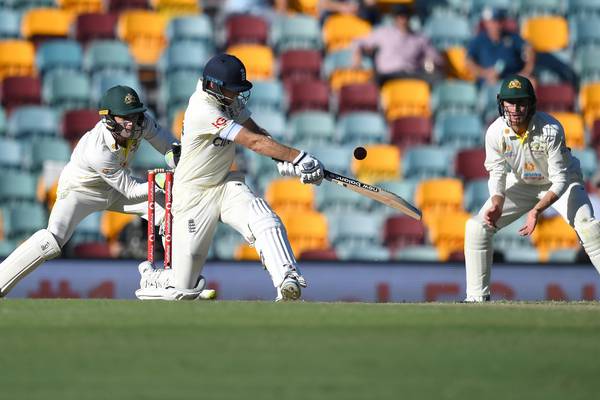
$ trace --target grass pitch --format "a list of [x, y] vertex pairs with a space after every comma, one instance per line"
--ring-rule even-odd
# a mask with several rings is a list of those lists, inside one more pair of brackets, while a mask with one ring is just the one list
[[600, 303], [486, 304], [381, 304], [226, 302], [159, 302], [72, 300], [0, 300], [0, 399], [278, 399], [544, 399], [597, 399], [600, 392]]

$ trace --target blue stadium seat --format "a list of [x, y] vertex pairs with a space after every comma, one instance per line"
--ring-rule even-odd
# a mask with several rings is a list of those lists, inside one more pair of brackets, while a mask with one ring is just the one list
[[471, 213], [477, 213], [488, 199], [489, 198], [488, 179], [478, 179], [466, 183], [464, 195], [464, 209]]
[[561, 249], [555, 250], [550, 252], [549, 257], [549, 263], [575, 263], [577, 257], [578, 249], [573, 249], [567, 248], [569, 249]]
[[349, 174], [352, 154], [353, 149], [350, 147], [342, 145], [330, 144], [319, 144], [319, 145], [306, 146], [305, 151], [309, 152], [323, 162], [327, 169], [343, 174]]
[[436, 247], [429, 245], [417, 245], [413, 246], [408, 246], [400, 248], [396, 253], [392, 255], [392, 260], [403, 261], [430, 262], [436, 262], [440, 261], [440, 256], [438, 251]]
[[447, 80], [435, 85], [432, 94], [432, 108], [435, 113], [458, 112], [472, 112], [476, 111], [478, 100], [478, 95], [476, 86], [472, 83], [458, 80]]
[[[351, 49], [345, 49], [332, 52], [325, 55], [322, 66], [322, 71], [325, 78], [329, 80], [334, 71], [341, 69], [347, 69], [354, 68], [353, 63], [353, 53]], [[361, 69], [365, 69], [369, 70], [373, 68], [373, 64], [370, 58], [364, 57], [362, 59]]]
[[564, 13], [563, 4], [563, 0], [529, 0], [525, 1], [521, 1], [519, 5], [519, 15], [523, 18], [527, 18], [535, 16], [548, 15], [560, 15]]
[[596, 173], [598, 169], [598, 163], [596, 150], [589, 148], [579, 150], [577, 149], [572, 149], [571, 151], [574, 156], [579, 159], [583, 176], [585, 180], [589, 180]]
[[237, 248], [245, 241], [239, 233], [227, 225], [223, 224], [219, 224], [217, 228], [211, 248], [213, 249], [214, 255], [217, 259], [224, 260], [233, 260]]
[[570, 29], [572, 27], [571, 38], [571, 42], [578, 48], [589, 46], [600, 47], [600, 16], [586, 16], [584, 17], [579, 17], [571, 19]]
[[14, 0], [11, 2], [8, 0], [14, 9], [22, 13], [33, 8], [52, 8], [56, 7], [55, 0]]
[[17, 140], [10, 138], [0, 137], [0, 167], [5, 168], [9, 168], [18, 169], [23, 167], [24, 161], [24, 157], [23, 150], [21, 144]]
[[7, 124], [6, 115], [3, 107], [0, 106], [0, 136], [4, 135], [6, 132], [7, 128]]
[[18, 240], [27, 238], [37, 231], [47, 227], [47, 214], [43, 206], [37, 203], [24, 203], [22, 204], [15, 204], [5, 208], [6, 213], [2, 213], [5, 217], [4, 223], [5, 233], [6, 237], [11, 240]]
[[[366, 212], [371, 208], [372, 201], [368, 198], [334, 184], [323, 184], [316, 192], [316, 206], [319, 211], [329, 214], [330, 213], [343, 213]], [[328, 164], [324, 161], [325, 165]]]
[[285, 116], [281, 111], [260, 109], [252, 112], [252, 118], [260, 127], [264, 129], [277, 140], [284, 142], [288, 142], [288, 138], [286, 136], [286, 121]]
[[159, 152], [146, 140], [142, 140], [138, 149], [131, 164], [131, 168], [140, 171], [145, 171], [149, 169], [162, 168], [166, 167], [164, 156]]
[[496, 97], [499, 91], [501, 82], [499, 82], [495, 85], [482, 85], [482, 86], [479, 92], [479, 96], [481, 104], [481, 108], [484, 122], [486, 123], [494, 121], [498, 116], [498, 109]]
[[532, 248], [533, 246], [530, 238], [521, 236], [518, 232], [520, 228], [525, 224], [525, 217], [520, 217], [519, 219], [496, 232], [494, 236], [494, 248], [505, 253], [516, 248]]
[[272, 36], [276, 45], [277, 51], [280, 54], [286, 50], [299, 49], [313, 49], [318, 50], [322, 49], [321, 31], [318, 20], [312, 17], [304, 15], [289, 16], [274, 24], [272, 28]]
[[11, 114], [8, 123], [7, 135], [18, 139], [35, 137], [40, 136], [57, 136], [59, 128], [57, 116], [54, 110], [46, 106], [23, 106], [15, 109]]
[[117, 85], [123, 85], [131, 87], [137, 92], [143, 103], [145, 99], [145, 93], [136, 73], [128, 72], [99, 71], [92, 78], [92, 98], [93, 104], [97, 105], [103, 94], [110, 88]]
[[452, 169], [454, 153], [451, 149], [434, 146], [416, 146], [407, 149], [402, 158], [402, 169], [404, 178], [418, 178], [423, 179], [437, 177], [450, 176]]
[[465, 46], [468, 41], [472, 38], [473, 34], [468, 19], [460, 15], [448, 14], [450, 15], [433, 15], [426, 20], [423, 30], [426, 36], [429, 37], [433, 45], [439, 49], [445, 49], [452, 46]]
[[35, 175], [24, 171], [1, 169], [3, 183], [0, 187], [0, 202], [4, 205], [8, 204], [26, 202], [31, 203], [36, 201], [36, 197], [37, 179]]
[[289, 126], [291, 138], [295, 144], [310, 145], [327, 144], [334, 143], [335, 125], [333, 116], [330, 113], [321, 111], [301, 111], [292, 115], [289, 120]]
[[[417, 179], [402, 179], [404, 180], [392, 181], [383, 181], [376, 184], [383, 189], [394, 193], [414, 205], [414, 196], [419, 180]], [[389, 216], [398, 213], [398, 211], [379, 202], [371, 201], [372, 209], [383, 215]]]
[[215, 46], [214, 41], [214, 32], [212, 24], [207, 14], [199, 14], [197, 15], [188, 15], [175, 18], [171, 20], [167, 28], [166, 34], [170, 43], [183, 40], [197, 42], [203, 45], [204, 48], [212, 52]]
[[573, 65], [576, 71], [579, 75], [582, 83], [594, 82], [600, 80], [600, 45], [596, 46], [586, 46], [581, 48], [576, 51]]
[[471, 4], [471, 10], [472, 14], [477, 15], [481, 13], [485, 8], [498, 8], [508, 10], [512, 10], [513, 6], [515, 6], [515, 2], [508, 0], [470, 0]]
[[596, 0], [569, 0], [567, 3], [567, 15], [571, 17], [581, 17], [600, 16], [600, 2]]
[[249, 99], [248, 106], [253, 112], [256, 110], [274, 110], [280, 112], [285, 112], [285, 99], [284, 88], [280, 81], [274, 80], [259, 81], [261, 80], [253, 82], [253, 87], [251, 91], [251, 95]]
[[212, 55], [211, 51], [203, 47], [203, 45], [192, 41], [177, 41], [169, 45], [164, 51], [158, 64], [158, 68], [164, 76], [183, 71], [196, 73], [199, 78], [202, 73], [204, 66]]
[[81, 71], [83, 60], [83, 52], [81, 46], [77, 41], [68, 39], [58, 39], [44, 42], [39, 47], [36, 52], [36, 63], [38, 71], [44, 76], [50, 71]]
[[34, 140], [30, 145], [31, 154], [30, 155], [31, 168], [35, 171], [40, 170], [47, 161], [65, 164], [69, 161], [71, 154], [71, 147], [67, 141], [60, 137], [45, 137]]
[[435, 143], [441, 146], [449, 146], [455, 148], [465, 148], [478, 147], [483, 145], [485, 132], [481, 120], [477, 114], [469, 113], [463, 114], [444, 114], [437, 117], [435, 122], [433, 134]]
[[198, 80], [198, 75], [199, 74], [187, 71], [179, 71], [181, 72], [171, 74], [165, 79], [163, 80], [159, 90], [160, 95], [159, 100], [160, 111], [164, 114], [166, 114], [168, 119], [171, 120], [177, 111], [186, 109], [190, 97], [195, 91]]
[[75, 71], [62, 71], [54, 70], [46, 74], [43, 81], [42, 96], [45, 103], [51, 106], [60, 113], [70, 110], [81, 109], [87, 108], [91, 106], [90, 102], [91, 86], [87, 74]]
[[338, 121], [337, 126], [337, 137], [339, 142], [351, 146], [368, 144], [373, 143], [384, 143], [388, 137], [387, 126], [385, 119], [380, 113], [364, 111], [344, 114]]
[[20, 17], [19, 13], [7, 8], [0, 8], [0, 40], [11, 39], [16, 39], [20, 37]]
[[136, 68], [135, 62], [130, 52], [127, 44], [118, 40], [95, 40], [90, 43], [87, 48], [84, 55], [83, 66], [85, 70], [92, 75], [100, 71], [119, 72], [134, 72]]
[[86, 217], [79, 223], [74, 232], [69, 242], [71, 246], [81, 243], [90, 242], [100, 242], [104, 240], [100, 228], [101, 224], [101, 220], [102, 212], [96, 212], [91, 214]]
[[513, 248], [503, 251], [504, 261], [508, 263], [540, 263], [540, 257], [538, 251], [535, 247], [516, 247], [518, 248]]
[[336, 253], [339, 259], [345, 261], [363, 261], [384, 262], [389, 261], [391, 257], [389, 249], [384, 246], [376, 244], [363, 245], [361, 246], [340, 244], [335, 246]]
[[334, 247], [343, 246], [361, 246], [376, 245], [382, 242], [381, 238], [383, 229], [382, 222], [384, 216], [371, 213], [361, 212], [356, 212], [352, 213], [330, 213], [327, 215], [329, 230], [329, 238]]
[[0, 240], [0, 258], [4, 258], [6, 257], [16, 249], [17, 245], [17, 243], [13, 241], [5, 239], [6, 240]]

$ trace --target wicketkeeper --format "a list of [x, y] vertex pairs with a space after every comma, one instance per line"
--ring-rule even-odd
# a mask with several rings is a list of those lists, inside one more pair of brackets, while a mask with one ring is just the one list
[[200, 275], [219, 221], [228, 224], [238, 231], [259, 253], [277, 291], [277, 300], [295, 300], [301, 296], [301, 288], [306, 286], [305, 279], [301, 276], [284, 227], [280, 219], [266, 202], [254, 194], [245, 183], [243, 175], [230, 170], [234, 159], [236, 143], [267, 157], [282, 160], [277, 166], [283, 176], [298, 175], [303, 183], [320, 184], [323, 178], [323, 167], [320, 161], [309, 154], [281, 144], [274, 140], [250, 118], [250, 112], [245, 106], [252, 85], [246, 78], [246, 70], [242, 62], [232, 55], [220, 54], [208, 61], [194, 93], [191, 97], [184, 116], [181, 157], [174, 173], [173, 202], [172, 206], [173, 222], [172, 268], [168, 270], [156, 269], [148, 262], [140, 263], [141, 287], [135, 294], [142, 299], [162, 299], [169, 300], [198, 298], [204, 283]]
[[[56, 201], [50, 215], [47, 229], [39, 230], [23, 243], [0, 264], [0, 297], [5, 296], [17, 282], [45, 261], [59, 256], [62, 248], [72, 235], [77, 225], [89, 214], [99, 211], [107, 210], [144, 216], [147, 211], [147, 182], [132, 176], [128, 166], [134, 157], [142, 139], [148, 140], [154, 148], [168, 157], [172, 155], [171, 147], [175, 140], [171, 133], [161, 129], [155, 120], [148, 114], [138, 95], [132, 88], [124, 86], [116, 86], [109, 89], [102, 97], [99, 112], [101, 119], [94, 128], [84, 134], [76, 146], [68, 163], [60, 175]], [[164, 218], [164, 209], [157, 205], [157, 225]], [[164, 206], [164, 195], [161, 202]], [[162, 198], [157, 192], [157, 198]]]
[[600, 223], [596, 220], [585, 188], [578, 159], [571, 155], [570, 149], [566, 147], [564, 130], [560, 123], [550, 115], [536, 111], [536, 97], [531, 82], [525, 77], [514, 75], [506, 78], [502, 83], [497, 98], [499, 117], [488, 128], [485, 139], [486, 153], [485, 167], [489, 172], [489, 187], [490, 197], [477, 216], [470, 218], [466, 224], [465, 247], [466, 279], [466, 302], [490, 301], [490, 279], [492, 259], [492, 240], [494, 233], [526, 214], [526, 221], [519, 232], [523, 237], [531, 235], [542, 212], [549, 207], [553, 207], [576, 231], [585, 250], [596, 268], [600, 273]]

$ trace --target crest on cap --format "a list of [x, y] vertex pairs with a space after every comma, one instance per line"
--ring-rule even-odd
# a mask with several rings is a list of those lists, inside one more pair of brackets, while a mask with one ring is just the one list
[[131, 93], [128, 93], [124, 98], [124, 103], [128, 105], [136, 102], [137, 100], [135, 96]]
[[520, 81], [516, 79], [512, 79], [508, 84], [508, 88], [511, 89], [521, 89], [522, 86]]

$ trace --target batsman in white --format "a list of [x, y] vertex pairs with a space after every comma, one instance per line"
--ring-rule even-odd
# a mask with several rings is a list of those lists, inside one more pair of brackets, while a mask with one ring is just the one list
[[252, 85], [246, 78], [246, 70], [242, 62], [232, 55], [219, 54], [208, 61], [184, 115], [181, 156], [174, 173], [173, 202], [173, 246], [172, 269], [155, 269], [147, 262], [140, 263], [141, 287], [135, 294], [142, 299], [164, 299], [169, 300], [203, 298], [199, 295], [204, 283], [200, 275], [219, 220], [231, 226], [256, 248], [277, 292], [276, 300], [295, 300], [301, 297], [301, 288], [306, 286], [289, 243], [284, 225], [268, 204], [249, 189], [240, 173], [231, 171], [236, 143], [265, 156], [281, 160], [277, 166], [282, 175], [298, 175], [303, 183], [320, 184], [323, 178], [323, 165], [309, 154], [281, 144], [274, 140], [250, 118], [250, 113], [245, 105]]
[[[60, 176], [57, 192], [57, 200], [51, 212], [47, 228], [38, 231], [22, 244], [0, 264], [0, 297], [5, 296], [17, 282], [45, 261], [59, 256], [62, 248], [72, 235], [79, 222], [93, 212], [108, 210], [144, 216], [147, 211], [147, 182], [132, 176], [128, 166], [140, 145], [141, 139], [146, 139], [162, 154], [172, 155], [171, 145], [175, 140], [171, 133], [161, 129], [152, 117], [148, 114], [138, 95], [132, 88], [124, 86], [114, 86], [102, 96], [99, 113], [102, 117], [95, 127], [82, 136]], [[164, 209], [157, 206], [157, 222], [164, 218]]]
[[515, 75], [507, 77], [502, 83], [497, 98], [500, 117], [491, 124], [486, 133], [485, 140], [486, 153], [485, 166], [490, 175], [488, 184], [490, 196], [477, 216], [467, 220], [465, 240], [466, 286], [466, 302], [481, 302], [490, 300], [490, 281], [492, 258], [492, 240], [494, 233], [526, 214], [526, 221], [519, 232], [522, 236], [532, 235], [542, 211], [552, 206], [576, 231], [585, 250], [596, 268], [600, 273], [600, 223], [594, 219], [593, 211], [585, 189], [578, 159], [573, 156], [565, 143], [565, 134], [560, 123], [550, 115], [536, 111], [536, 97], [531, 82], [525, 77]]

